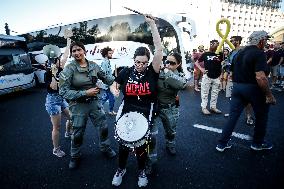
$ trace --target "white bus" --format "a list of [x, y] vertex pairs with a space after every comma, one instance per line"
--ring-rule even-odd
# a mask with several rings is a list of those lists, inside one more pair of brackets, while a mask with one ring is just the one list
[[[35, 31], [21, 35], [26, 38], [29, 50], [33, 58], [36, 54], [41, 53], [44, 45], [51, 44], [59, 46], [63, 52], [66, 45], [66, 40], [64, 37], [64, 31], [67, 29], [71, 29], [73, 33], [72, 40], [77, 40], [84, 43], [87, 51], [86, 58], [93, 61], [99, 64], [101, 63], [102, 59], [100, 52], [101, 49], [108, 46], [114, 50], [113, 58], [111, 61], [113, 71], [115, 67], [119, 69], [125, 66], [133, 66], [133, 55], [136, 48], [140, 46], [148, 47], [153, 55], [153, 42], [150, 30], [142, 15], [134, 14], [128, 14], [126, 15], [119, 15], [94, 19], [56, 27]], [[190, 18], [185, 15], [177, 14], [162, 14], [160, 15], [153, 15], [158, 19], [156, 21], [164, 48], [164, 54], [165, 56], [174, 51], [181, 53], [183, 60], [183, 69], [188, 79], [192, 76], [190, 72], [188, 72], [186, 62], [186, 52], [191, 49], [190, 45], [196, 35], [195, 32], [195, 23]], [[34, 65], [37, 64], [33, 59]], [[43, 79], [38, 78], [39, 81]]]
[[35, 86], [34, 73], [31, 63], [26, 43], [25, 38], [21, 37], [5, 35], [0, 35], [0, 95], [1, 95], [21, 90], [29, 88]]

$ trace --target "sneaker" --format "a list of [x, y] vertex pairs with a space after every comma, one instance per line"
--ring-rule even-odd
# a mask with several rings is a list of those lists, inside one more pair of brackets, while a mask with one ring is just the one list
[[250, 147], [252, 149], [256, 151], [267, 150], [269, 150], [273, 148], [273, 145], [267, 142], [263, 142], [262, 144], [258, 144], [252, 143]]
[[113, 115], [114, 116], [118, 114], [114, 111], [110, 112], [109, 111], [109, 115]]
[[66, 137], [64, 138], [70, 138], [71, 137], [71, 133], [66, 131], [64, 136]]
[[250, 126], [253, 126], [254, 124], [254, 119], [251, 117], [247, 117], [246, 124]]
[[210, 115], [211, 114], [208, 110], [207, 108], [202, 108], [202, 113], [205, 115]]
[[126, 173], [126, 169], [122, 169], [118, 168], [114, 176], [112, 181], [112, 185], [117, 186], [118, 186], [122, 183], [122, 179], [125, 173]]
[[54, 148], [53, 150], [53, 154], [56, 156], [61, 158], [62, 157], [66, 155], [65, 152], [63, 152], [60, 148], [59, 146], [58, 148]]
[[232, 147], [232, 145], [228, 143], [224, 145], [223, 144], [219, 144], [216, 146], [216, 150], [220, 152], [222, 152], [226, 149], [228, 149]]
[[116, 152], [109, 147], [107, 150], [102, 152], [103, 154], [109, 158], [112, 158], [116, 156]]
[[217, 114], [221, 114], [222, 113], [219, 109], [215, 108], [211, 108], [210, 111]]
[[138, 185], [139, 187], [143, 187], [147, 186], [148, 182], [147, 175], [146, 176], [145, 170], [141, 170], [143, 171], [140, 171], [138, 178]]
[[200, 92], [200, 88], [199, 90], [196, 86], [194, 89], [196, 92]]

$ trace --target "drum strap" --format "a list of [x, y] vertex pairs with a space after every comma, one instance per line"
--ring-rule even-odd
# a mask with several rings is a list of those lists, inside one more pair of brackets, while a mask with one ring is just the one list
[[152, 101], [149, 115], [149, 123], [151, 123], [153, 110], [154, 104]]
[[121, 116], [123, 107], [124, 107], [124, 100], [123, 100], [118, 110], [116, 117], [116, 123]]

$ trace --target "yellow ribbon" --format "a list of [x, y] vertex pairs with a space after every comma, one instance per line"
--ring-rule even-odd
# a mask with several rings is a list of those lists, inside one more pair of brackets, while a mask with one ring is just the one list
[[[233, 51], [235, 48], [233, 44], [227, 39], [228, 36], [230, 31], [231, 25], [229, 20], [225, 18], [223, 18], [219, 20], [216, 25], [216, 30], [218, 34], [222, 39], [222, 40], [218, 47], [217, 48], [216, 52], [214, 53], [219, 54], [221, 50], [221, 49], [224, 44], [225, 41]], [[221, 34], [220, 28], [220, 24], [222, 24], [225, 23], [226, 25], [226, 31], [224, 36], [222, 32]]]

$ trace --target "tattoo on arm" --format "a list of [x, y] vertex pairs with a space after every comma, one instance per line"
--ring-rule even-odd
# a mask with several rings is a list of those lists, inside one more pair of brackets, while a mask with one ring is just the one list
[[267, 96], [272, 94], [270, 89], [269, 87], [269, 83], [267, 78], [264, 72], [262, 71], [258, 72], [256, 72], [256, 80], [258, 85], [264, 93]]

